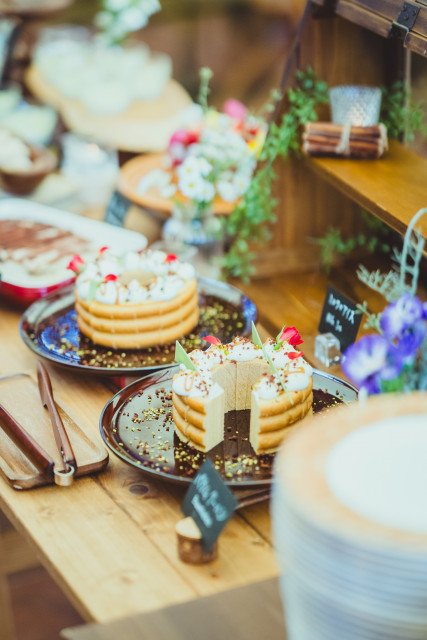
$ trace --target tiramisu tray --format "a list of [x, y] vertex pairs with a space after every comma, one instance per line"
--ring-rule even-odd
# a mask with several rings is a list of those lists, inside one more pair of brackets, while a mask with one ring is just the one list
[[148, 241], [142, 234], [22, 199], [9, 198], [0, 201], [0, 297], [5, 297], [26, 305], [73, 282], [76, 276], [66, 267], [73, 255], [78, 254], [88, 259], [104, 246], [136, 250], [144, 249]]

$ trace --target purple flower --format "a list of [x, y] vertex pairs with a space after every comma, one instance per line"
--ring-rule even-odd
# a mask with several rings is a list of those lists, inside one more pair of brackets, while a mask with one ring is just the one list
[[418, 320], [415, 324], [405, 330], [397, 341], [396, 348], [400, 349], [406, 363], [411, 362], [415, 359], [418, 348], [420, 347], [426, 334], [426, 325], [424, 320]]
[[400, 374], [404, 362], [400, 351], [383, 336], [374, 334], [362, 337], [359, 341], [348, 347], [343, 356], [341, 363], [342, 369], [344, 373], [357, 387], [366, 389], [368, 394], [381, 393], [381, 380], [392, 380]]
[[381, 329], [385, 337], [391, 340], [395, 338], [399, 339], [406, 330], [409, 329], [425, 316], [425, 310], [420, 300], [409, 293], [404, 293], [400, 298], [386, 307], [382, 313], [380, 323]]

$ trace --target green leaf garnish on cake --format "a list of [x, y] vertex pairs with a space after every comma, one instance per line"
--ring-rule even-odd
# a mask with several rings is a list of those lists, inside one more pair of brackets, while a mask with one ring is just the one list
[[283, 325], [279, 333], [276, 337], [275, 342], [276, 343], [274, 347], [273, 347], [275, 351], [280, 350], [281, 346], [282, 348], [283, 343], [284, 342], [279, 339], [281, 338], [285, 328], [285, 325]]
[[181, 345], [178, 341], [176, 341], [175, 354], [175, 361], [183, 365], [187, 368], [197, 373], [197, 368]]
[[89, 290], [87, 298], [87, 302], [91, 302], [95, 296], [97, 290], [101, 283], [101, 281], [98, 281], [92, 280], [89, 285]]
[[264, 357], [268, 363], [271, 371], [278, 379], [283, 389], [290, 401], [293, 406], [294, 403], [279, 372], [275, 366], [271, 358], [265, 349], [262, 343], [258, 332], [253, 321], [252, 322], [252, 341], [256, 346], [260, 346], [263, 352]]

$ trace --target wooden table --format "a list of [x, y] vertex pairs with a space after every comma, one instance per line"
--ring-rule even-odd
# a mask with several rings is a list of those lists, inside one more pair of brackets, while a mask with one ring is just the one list
[[[180, 507], [184, 494], [181, 488], [165, 483], [149, 481], [138, 471], [111, 455], [108, 468], [97, 476], [80, 478], [68, 489], [53, 486], [18, 492], [0, 478], [0, 508], [34, 548], [43, 564], [85, 620], [103, 622], [207, 595], [277, 575], [277, 568], [271, 545], [268, 501], [236, 513], [221, 535], [219, 560], [200, 568], [183, 564], [177, 557], [174, 526], [181, 517]], [[98, 424], [100, 413], [114, 392], [102, 381], [90, 376], [74, 375], [56, 367], [48, 366], [56, 398], [76, 421], [85, 427], [92, 437], [101, 440]], [[19, 321], [22, 310], [2, 302], [0, 314], [1, 351], [0, 376], [23, 371], [35, 371], [36, 357], [22, 342], [19, 335]]]
[[186, 603], [143, 614], [122, 619], [103, 625], [99, 624], [87, 625], [64, 630], [60, 635], [67, 640], [132, 640], [186, 640], [190, 638], [202, 638], [206, 640], [217, 640], [221, 638], [233, 638], [233, 640], [245, 640], [257, 638], [268, 638], [268, 640], [286, 640], [286, 632], [282, 604], [279, 593], [278, 579], [274, 578], [241, 587]]
[[[85, 620], [104, 623], [126, 616], [147, 612], [277, 576], [278, 572], [271, 541], [269, 502], [264, 502], [238, 510], [220, 536], [218, 560], [205, 566], [184, 565], [177, 557], [174, 526], [181, 517], [180, 507], [185, 491], [174, 485], [146, 479], [139, 470], [132, 468], [111, 454], [108, 468], [97, 476], [78, 479], [70, 488], [49, 487], [20, 492], [14, 490], [0, 479], [0, 507], [15, 526], [35, 549], [41, 561]], [[296, 325], [305, 339], [303, 347], [307, 358], [320, 367], [313, 355], [314, 342], [328, 278], [319, 273], [253, 282], [245, 288], [258, 305], [261, 322], [275, 336], [283, 324]], [[56, 398], [76, 421], [85, 426], [88, 434], [100, 441], [98, 422], [101, 411], [113, 393], [103, 380], [70, 372], [48, 364]], [[36, 356], [24, 345], [19, 335], [19, 322], [22, 311], [2, 301], [0, 305], [0, 329], [1, 343], [0, 376], [18, 372], [35, 370]], [[356, 280], [339, 271], [339, 279], [333, 283], [357, 299], [364, 300], [364, 294]], [[329, 372], [339, 373], [338, 366]]]

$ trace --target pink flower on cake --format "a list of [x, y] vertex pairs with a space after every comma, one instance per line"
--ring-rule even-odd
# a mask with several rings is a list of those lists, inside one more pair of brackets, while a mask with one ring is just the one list
[[291, 346], [296, 346], [302, 343], [303, 341], [297, 329], [294, 326], [285, 328], [279, 338], [279, 342], [287, 341]]
[[109, 247], [108, 246], [104, 246], [100, 248], [99, 251], [100, 254], [104, 253], [105, 251], [109, 249]]
[[117, 275], [113, 274], [108, 274], [104, 277], [103, 281], [105, 282], [116, 281], [118, 277]]
[[67, 269], [69, 269], [75, 272], [75, 273], [79, 273], [83, 270], [85, 266], [85, 262], [84, 261], [81, 257], [80, 255], [74, 255], [67, 266]]
[[203, 338], [203, 340], [213, 345], [217, 346], [222, 344], [220, 340], [216, 337], [212, 336], [207, 336]]
[[167, 254], [164, 261], [166, 263], [170, 263], [175, 261], [178, 259], [176, 255], [174, 254]]

